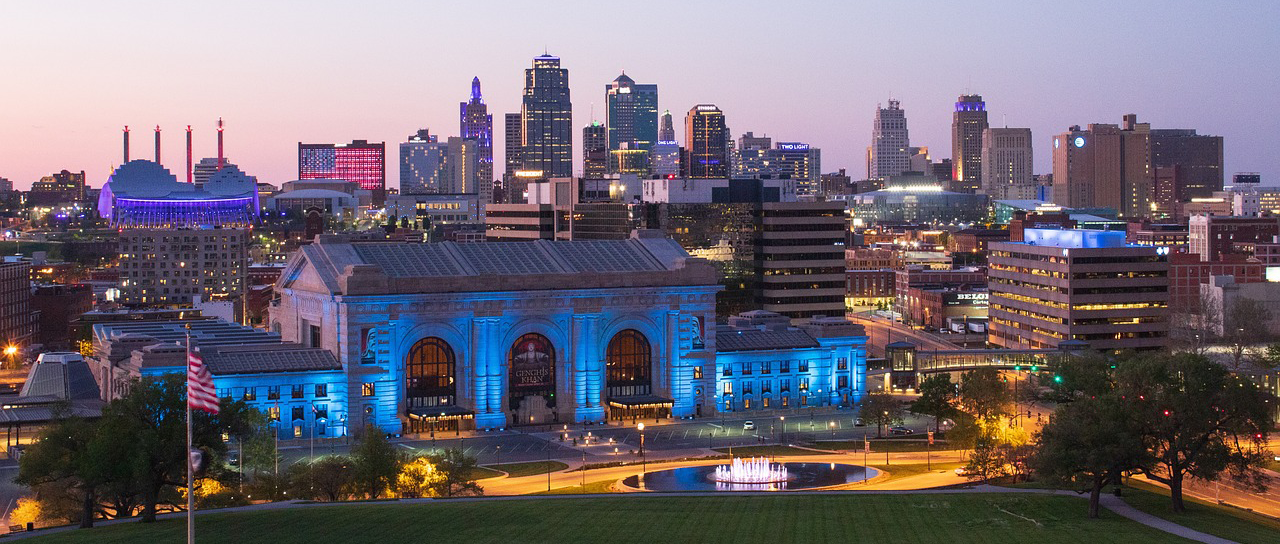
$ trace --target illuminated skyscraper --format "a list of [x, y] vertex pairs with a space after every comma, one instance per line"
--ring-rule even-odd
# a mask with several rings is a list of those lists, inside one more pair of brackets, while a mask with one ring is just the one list
[[985, 103], [980, 95], [961, 95], [955, 105], [952, 129], [952, 143], [953, 187], [963, 192], [973, 193], [982, 187], [982, 159], [983, 131], [989, 127]]
[[573, 173], [572, 160], [572, 110], [569, 85], [568, 70], [560, 67], [560, 58], [545, 54], [534, 59], [532, 68], [525, 70], [525, 85], [522, 103], [522, 169], [527, 172], [540, 172], [540, 178], [571, 177]]
[[473, 78], [469, 101], [460, 104], [460, 136], [464, 139], [475, 141], [478, 164], [476, 178], [476, 191], [479, 195], [482, 204], [492, 201], [493, 175], [493, 124], [492, 115], [487, 112], [487, 107], [483, 100], [479, 78]]
[[603, 177], [608, 173], [609, 159], [609, 151], [606, 126], [597, 121], [593, 121], [583, 128], [583, 162], [582, 177], [587, 178], [598, 179]]
[[[652, 84], [636, 84], [630, 77], [623, 73], [610, 84], [606, 86], [606, 122], [608, 129], [608, 150], [619, 150], [625, 147], [630, 150], [638, 150], [649, 151], [658, 139], [658, 97], [657, 86]], [[619, 168], [615, 161], [609, 168], [616, 173]]]
[[700, 104], [689, 110], [685, 120], [686, 151], [687, 165], [684, 169], [690, 178], [700, 178], [707, 179], [728, 177], [729, 171], [728, 148], [728, 133], [723, 112], [716, 105]]
[[890, 98], [888, 108], [877, 108], [873, 129], [872, 143], [868, 151], [868, 177], [872, 179], [887, 179], [892, 176], [897, 176], [908, 170], [911, 156], [909, 138], [905, 113], [900, 107], [900, 101]]
[[675, 142], [676, 138], [674, 129], [672, 116], [669, 110], [665, 110], [661, 117], [658, 134], [658, 141], [666, 141]]
[[298, 179], [340, 179], [358, 184], [360, 188], [373, 191], [375, 204], [380, 206], [385, 197], [385, 142], [371, 143], [365, 140], [355, 140], [348, 144], [298, 144]]
[[504, 180], [514, 176], [516, 171], [520, 170], [523, 164], [521, 152], [523, 131], [521, 113], [506, 113], [504, 120]]
[[1136, 123], [1136, 115], [1125, 115], [1123, 127], [1112, 124], [1091, 124], [1085, 129], [1075, 126], [1053, 138], [1053, 202], [1061, 206], [1074, 208], [1097, 207], [1114, 209], [1124, 218], [1139, 218], [1151, 214], [1152, 193], [1154, 189], [1154, 172], [1151, 166], [1151, 132], [1149, 123]]

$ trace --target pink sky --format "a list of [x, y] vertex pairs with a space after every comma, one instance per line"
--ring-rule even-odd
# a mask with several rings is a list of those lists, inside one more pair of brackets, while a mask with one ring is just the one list
[[1226, 171], [1261, 171], [1268, 185], [1280, 181], [1280, 155], [1272, 151], [1280, 125], [1279, 9], [1275, 3], [1229, 4], [1177, 1], [1104, 2], [1091, 0], [1035, 6], [1019, 1], [955, 4], [947, 2], [657, 2], [205, 2], [6, 2], [0, 5], [0, 174], [21, 188], [58, 169], [85, 170], [92, 186], [100, 186], [120, 157], [120, 128], [132, 126], [134, 158], [151, 158], [152, 126], [163, 126], [165, 165], [183, 169], [185, 124], [195, 126], [197, 158], [215, 155], [214, 124], [219, 115], [227, 121], [227, 156], [259, 180], [276, 184], [296, 178], [296, 142], [387, 141], [389, 186], [398, 186], [396, 144], [419, 128], [456, 136], [458, 102], [466, 98], [472, 76], [480, 76], [495, 124], [496, 160], [501, 161], [501, 114], [518, 110], [524, 69], [545, 47], [569, 68], [577, 128], [602, 115], [603, 87], [623, 69], [638, 82], [659, 84], [661, 108], [672, 110], [681, 133], [683, 113], [696, 103], [713, 102], [723, 109], [735, 137], [748, 130], [822, 147], [824, 172], [843, 168], [861, 174], [875, 106], [893, 94], [906, 108], [913, 145], [929, 146], [935, 159], [949, 157], [951, 103], [966, 89], [984, 95], [993, 124], [1033, 128], [1038, 172], [1049, 172], [1049, 138], [1073, 124], [1116, 123], [1129, 111], [1158, 128], [1192, 128], [1226, 137]]

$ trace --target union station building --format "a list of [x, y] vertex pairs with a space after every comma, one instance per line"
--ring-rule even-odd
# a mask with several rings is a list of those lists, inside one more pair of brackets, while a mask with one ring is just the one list
[[[641, 230], [626, 240], [406, 244], [352, 240], [335, 235], [323, 235], [294, 253], [276, 286], [279, 297], [270, 310], [270, 329], [282, 342], [332, 351], [341, 367], [341, 381], [330, 389], [346, 391], [344, 400], [331, 399], [330, 417], [339, 412], [354, 424], [372, 423], [390, 432], [420, 432], [429, 429], [491, 429], [511, 426], [718, 415], [722, 412], [856, 404], [865, 390], [866, 340], [861, 328], [840, 317], [815, 318], [798, 328], [776, 314], [757, 311], [716, 327], [717, 271], [706, 260], [690, 257], [677, 243], [655, 232]], [[717, 334], [734, 336], [724, 350], [717, 350]]]

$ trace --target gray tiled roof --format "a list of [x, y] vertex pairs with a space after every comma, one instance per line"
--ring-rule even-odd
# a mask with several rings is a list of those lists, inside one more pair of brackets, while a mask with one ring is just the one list
[[213, 375], [338, 370], [343, 367], [330, 351], [319, 348], [309, 348], [291, 344], [277, 344], [257, 346], [227, 346], [201, 350], [205, 363]]
[[716, 333], [716, 351], [723, 352], [802, 348], [819, 347], [818, 342], [805, 331], [797, 330], [750, 330], [718, 329]]
[[174, 343], [183, 344], [189, 333], [194, 345], [204, 347], [220, 345], [265, 344], [280, 342], [279, 334], [218, 319], [202, 319], [197, 320], [147, 321], [126, 321], [95, 324], [93, 328], [95, 337], [103, 341], [125, 334], [135, 334], [154, 338], [160, 343]]
[[100, 393], [97, 383], [84, 360], [64, 362], [37, 362], [32, 368], [20, 393], [20, 397], [53, 397], [66, 400], [99, 398]]
[[487, 242], [482, 244], [445, 242], [432, 244], [368, 243], [351, 244], [351, 248], [362, 263], [376, 265], [390, 277], [432, 277], [455, 276], [649, 272], [667, 270], [668, 266], [653, 253], [660, 250], [665, 258], [671, 259], [688, 256], [677, 245], [672, 249], [663, 247], [661, 242], [646, 242], [630, 239], [622, 240], [507, 242]]

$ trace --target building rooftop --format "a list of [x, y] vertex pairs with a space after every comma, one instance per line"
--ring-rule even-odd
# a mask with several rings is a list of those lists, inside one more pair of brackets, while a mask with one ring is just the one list
[[341, 370], [343, 366], [330, 351], [320, 348], [311, 348], [289, 343], [242, 346], [241, 345], [217, 346], [200, 350], [210, 371], [213, 375]]
[[279, 287], [350, 294], [377, 294], [419, 292], [462, 292], [547, 289], [570, 286], [578, 288], [677, 285], [717, 285], [714, 268], [705, 260], [692, 258], [674, 240], [638, 230], [631, 239], [623, 240], [492, 242], [477, 244], [445, 242], [427, 244], [376, 242], [359, 243], [340, 236], [320, 236], [317, 242], [303, 247], [292, 257], [279, 282]]
[[1023, 242], [1011, 242], [1018, 244], [1070, 248], [1115, 248], [1126, 247], [1126, 233], [1122, 231], [1111, 231], [1080, 229], [1048, 229], [1030, 228], [1023, 231]]
[[736, 329], [725, 327], [717, 329], [716, 340], [716, 352], [750, 351], [780, 349], [808, 348], [819, 347], [819, 343], [805, 331], [793, 329], [779, 330], [766, 330]]
[[183, 344], [189, 333], [194, 345], [201, 347], [279, 343], [281, 338], [278, 334], [218, 319], [206, 319], [194, 320], [183, 319], [162, 321], [134, 321], [99, 323], [92, 326], [95, 346], [128, 335], [153, 338], [157, 343], [176, 344]]

